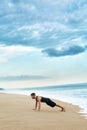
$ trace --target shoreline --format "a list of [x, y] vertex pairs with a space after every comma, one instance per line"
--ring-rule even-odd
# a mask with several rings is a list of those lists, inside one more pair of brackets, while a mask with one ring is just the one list
[[[87, 120], [87, 112], [86, 114], [83, 107], [82, 109], [79, 105], [71, 103], [72, 102], [65, 101], [54, 99], [52, 99], [52, 100], [61, 102], [69, 104], [73, 106], [79, 107], [78, 108], [77, 114], [78, 113]], [[26, 96], [28, 96], [30, 99], [30, 96], [26, 94], [13, 93], [8, 93], [10, 92], [6, 93], [8, 92], [4, 93], [6, 92], [0, 92], [0, 94], [4, 94], [13, 95]]]
[[[79, 108], [78, 113], [80, 113], [81, 117], [82, 115], [87, 121], [87, 114], [84, 109], [85, 108], [83, 108], [77, 104], [72, 103], [67, 101], [59, 100], [53, 98], [54, 101], [57, 101], [69, 104], [73, 106], [77, 106]], [[30, 97], [29, 95], [21, 93], [20, 94], [18, 93], [3, 92], [0, 92], [0, 94], [7, 94], [14, 95], [18, 95], [23, 96], [21, 95], [25, 96], [29, 96]]]
[[68, 103], [60, 101], [54, 100], [55, 102], [60, 104], [61, 105], [65, 106], [66, 110], [66, 112], [60, 112], [60, 109], [56, 108], [57, 107], [53, 108], [53, 109], [44, 104], [42, 104], [42, 108], [40, 112], [33, 111], [32, 109], [34, 106], [34, 102], [30, 97], [26, 95], [12, 94], [6, 94], [0, 93], [0, 129], [5, 130], [10, 130], [14, 129], [19, 130], [30, 130], [28, 129], [35, 130], [55, 130], [67, 130], [67, 129], [71, 130], [75, 129], [76, 130], [86, 130], [87, 128], [87, 121], [82, 114], [79, 113], [80, 109], [81, 110], [78, 106]]

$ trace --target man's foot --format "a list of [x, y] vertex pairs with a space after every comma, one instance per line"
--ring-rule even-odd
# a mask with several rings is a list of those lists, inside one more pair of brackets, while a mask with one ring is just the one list
[[61, 112], [65, 112], [65, 108], [63, 108], [62, 107]]

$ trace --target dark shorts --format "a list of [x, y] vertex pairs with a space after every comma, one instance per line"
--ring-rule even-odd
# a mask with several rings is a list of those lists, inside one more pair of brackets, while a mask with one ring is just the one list
[[50, 106], [51, 107], [55, 107], [56, 105], [56, 103], [49, 99], [47, 99], [46, 104]]

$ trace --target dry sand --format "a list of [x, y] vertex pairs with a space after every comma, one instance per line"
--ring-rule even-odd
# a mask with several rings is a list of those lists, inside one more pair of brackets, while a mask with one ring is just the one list
[[0, 130], [87, 130], [87, 121], [82, 115], [78, 113], [79, 111], [79, 110], [78, 106], [74, 106], [70, 104], [58, 101], [55, 101], [59, 104], [65, 106], [66, 110], [66, 112], [60, 112], [60, 109], [56, 108], [51, 108], [44, 104], [43, 103], [42, 108], [40, 112], [33, 111], [32, 109], [34, 106], [34, 102], [30, 97], [26, 96], [18, 95], [4, 94], [0, 94]]

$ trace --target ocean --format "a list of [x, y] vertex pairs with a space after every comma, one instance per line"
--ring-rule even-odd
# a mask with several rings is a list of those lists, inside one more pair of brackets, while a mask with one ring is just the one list
[[78, 105], [78, 106], [83, 109], [79, 112], [83, 113], [87, 120], [87, 83], [81, 83], [79, 84], [74, 84], [62, 85], [54, 86], [38, 87], [32, 87], [34, 88], [30, 87], [17, 89], [4, 89], [0, 88], [0, 92], [15, 94], [20, 94], [29, 95], [33, 92], [34, 92], [38, 95], [41, 95], [42, 96], [51, 98], [59, 100], [66, 102], [71, 103], [74, 105]]

